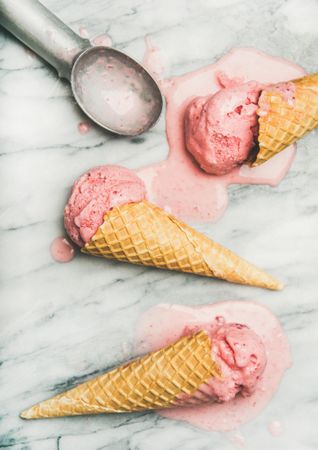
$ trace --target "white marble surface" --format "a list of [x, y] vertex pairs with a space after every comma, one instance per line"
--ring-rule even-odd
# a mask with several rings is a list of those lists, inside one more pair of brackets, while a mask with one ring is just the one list
[[[18, 450], [171, 450], [233, 449], [240, 446], [240, 436], [245, 439], [245, 449], [266, 449], [313, 450], [318, 448], [318, 357], [317, 254], [318, 133], [314, 132], [299, 144], [297, 157], [288, 175], [276, 189], [264, 186], [232, 186], [230, 205], [224, 217], [217, 224], [198, 227], [216, 239], [276, 274], [288, 284], [283, 292], [276, 293], [188, 276], [104, 261], [79, 255], [69, 264], [61, 265], [52, 261], [49, 250], [51, 240], [62, 233], [62, 209], [74, 178], [91, 166], [113, 162], [135, 167], [163, 159], [167, 151], [163, 118], [153, 130], [140, 139], [114, 139], [95, 127], [83, 137], [76, 129], [83, 117], [74, 104], [69, 87], [58, 80], [54, 71], [32, 56], [14, 39], [0, 32], [0, 80], [1, 286], [0, 447]], [[130, 356], [135, 321], [143, 310], [161, 301], [192, 305], [227, 299], [253, 299], [271, 308], [280, 318], [290, 339], [294, 362], [269, 406], [252, 422], [242, 427], [239, 436], [204, 432], [187, 425], [163, 419], [153, 413], [78, 418], [33, 422], [24, 422], [17, 417], [20, 410]], [[141, 61], [144, 51], [144, 36], [147, 32], [162, 50], [166, 61], [166, 76], [180, 74], [214, 61], [233, 46], [254, 46], [269, 53], [289, 58], [310, 71], [317, 70], [318, 29], [317, 24], [318, 0], [172, 0], [115, 0], [42, 0], [75, 30], [84, 25], [92, 36], [108, 31], [116, 45]], [[279, 437], [273, 437], [266, 428], [274, 418], [282, 422], [285, 432]]]

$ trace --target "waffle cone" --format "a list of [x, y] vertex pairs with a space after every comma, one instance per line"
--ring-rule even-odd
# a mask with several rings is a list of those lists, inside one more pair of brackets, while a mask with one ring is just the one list
[[257, 166], [264, 163], [309, 132], [318, 126], [318, 73], [294, 80], [290, 82], [294, 87], [295, 91], [295, 101], [288, 103], [282, 94], [277, 91], [266, 89], [261, 94], [259, 104], [263, 103], [267, 105], [268, 113], [259, 117], [259, 131], [258, 140], [259, 150], [257, 154], [256, 159], [251, 166]]
[[165, 269], [181, 271], [209, 277], [217, 277], [231, 282], [273, 289], [281, 289], [280, 283], [271, 276], [241, 258], [229, 250], [225, 248], [168, 214], [160, 208], [146, 201], [127, 204], [115, 208], [105, 214], [104, 221], [91, 240], [81, 249], [85, 253], [106, 258]]
[[201, 331], [191, 336], [183, 337], [174, 344], [123, 365], [83, 384], [36, 405], [20, 414], [23, 419], [30, 419], [104, 413], [118, 413], [167, 408], [178, 405], [185, 403], [198, 388], [212, 377], [221, 375], [218, 367], [212, 358], [212, 342], [206, 331]]

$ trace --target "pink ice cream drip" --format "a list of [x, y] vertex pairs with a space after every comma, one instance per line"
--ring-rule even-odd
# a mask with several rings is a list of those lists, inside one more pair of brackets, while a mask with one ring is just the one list
[[[209, 334], [212, 340], [212, 358], [217, 364], [222, 374], [222, 377], [212, 377], [190, 396], [183, 395], [179, 398], [180, 404], [199, 404], [211, 402], [226, 402], [234, 399], [237, 395], [248, 396], [254, 392], [267, 363], [266, 353], [264, 345], [261, 339], [255, 332], [245, 325], [234, 323], [223, 324], [218, 318], [210, 326], [204, 327]], [[186, 327], [184, 334], [190, 334], [201, 329], [197, 327], [193, 328]]]
[[99, 227], [103, 222], [104, 215], [114, 207], [128, 203], [141, 201], [146, 198], [146, 191], [143, 181], [133, 172], [123, 167], [112, 165], [96, 167], [83, 174], [74, 184], [72, 192], [64, 211], [64, 223], [67, 233], [74, 242], [81, 247], [93, 237]]
[[219, 71], [216, 73], [216, 77], [219, 84], [222, 88], [233, 88], [238, 86], [244, 84], [244, 80], [245, 81], [243, 77], [231, 77], [227, 75], [224, 71]]
[[203, 170], [211, 174], [220, 175], [228, 173], [248, 159], [249, 153], [257, 141], [258, 124], [257, 119], [258, 99], [263, 85], [253, 81], [238, 85], [236, 80], [230, 82], [222, 75], [219, 81], [221, 85], [225, 84], [230, 87], [225, 87], [213, 95], [205, 97], [197, 97], [192, 100], [185, 111], [185, 143], [188, 151], [192, 154]]

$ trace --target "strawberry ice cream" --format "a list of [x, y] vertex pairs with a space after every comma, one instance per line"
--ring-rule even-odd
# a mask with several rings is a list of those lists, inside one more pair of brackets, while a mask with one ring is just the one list
[[64, 211], [64, 222], [67, 233], [74, 242], [81, 247], [91, 239], [103, 221], [104, 214], [114, 207], [133, 202], [138, 202], [145, 199], [146, 195], [145, 187], [143, 181], [130, 170], [119, 166], [101, 166], [91, 169], [82, 175], [74, 184], [72, 192]]
[[187, 149], [194, 157], [203, 170], [211, 174], [218, 175], [226, 174], [248, 159], [251, 150], [257, 142], [257, 127], [258, 121], [256, 112], [258, 108], [258, 101], [262, 85], [253, 81], [241, 84], [232, 80], [224, 87], [215, 94], [207, 97], [197, 97], [192, 100], [185, 111], [185, 141]]
[[[217, 364], [223, 377], [212, 377], [197, 390], [187, 401], [188, 404], [199, 404], [203, 402], [226, 402], [232, 400], [239, 394], [243, 396], [248, 396], [253, 393], [262, 374], [265, 368], [267, 360], [264, 344], [259, 336], [247, 326], [236, 323], [231, 323], [220, 325], [216, 321], [212, 323], [211, 328], [207, 330], [212, 340], [212, 358]], [[194, 333], [192, 328], [189, 333]], [[186, 330], [186, 334], [190, 331]]]

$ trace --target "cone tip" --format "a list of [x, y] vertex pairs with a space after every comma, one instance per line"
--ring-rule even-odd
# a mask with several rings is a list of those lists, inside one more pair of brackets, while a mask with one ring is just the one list
[[25, 410], [20, 413], [19, 415], [21, 419], [23, 419], [27, 420], [36, 418], [36, 417], [33, 413], [33, 408], [31, 408], [26, 410]]
[[22, 411], [19, 415], [21, 419], [27, 419], [31, 418], [29, 416], [29, 410], [24, 410], [26, 411]]
[[280, 291], [284, 289], [284, 284], [278, 281], [277, 284], [276, 290]]
[[273, 290], [280, 291], [284, 288], [284, 284], [281, 282], [275, 279], [274, 279], [272, 284], [268, 287]]
[[259, 287], [275, 291], [280, 291], [284, 288], [284, 284], [275, 278], [270, 275], [267, 274], [266, 278], [264, 279], [263, 277], [260, 281], [259, 279], [254, 282], [250, 283], [251, 286]]

